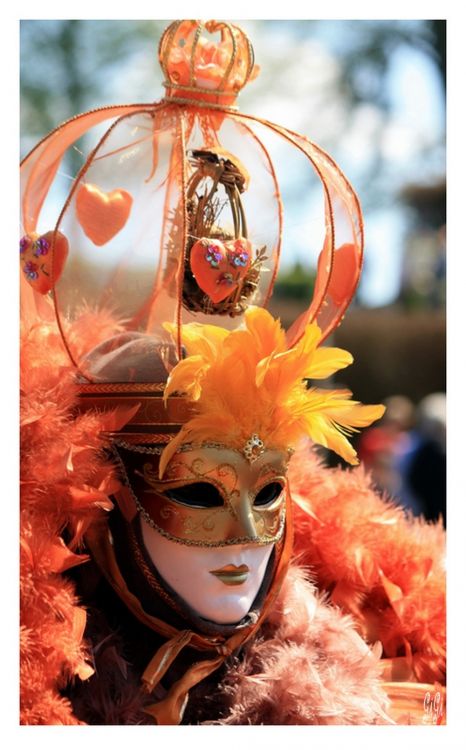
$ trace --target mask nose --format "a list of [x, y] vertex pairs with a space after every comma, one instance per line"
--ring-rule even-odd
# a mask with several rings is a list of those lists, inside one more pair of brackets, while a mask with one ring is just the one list
[[239, 528], [239, 536], [246, 536], [255, 539], [259, 536], [257, 527], [257, 523], [255, 519], [250, 498], [248, 492], [244, 491], [242, 494], [235, 509]]

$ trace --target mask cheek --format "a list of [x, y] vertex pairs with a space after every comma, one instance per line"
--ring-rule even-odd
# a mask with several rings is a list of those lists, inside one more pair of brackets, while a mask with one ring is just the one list
[[[211, 548], [193, 547], [177, 543], [164, 537], [142, 520], [142, 531], [145, 547], [160, 575], [172, 590], [198, 615], [205, 619], [220, 624], [231, 624], [239, 622], [249, 611], [260, 589], [274, 545], [232, 545], [227, 547]], [[244, 566], [248, 568], [247, 579], [239, 585], [230, 585], [210, 571], [229, 570], [231, 566]]]

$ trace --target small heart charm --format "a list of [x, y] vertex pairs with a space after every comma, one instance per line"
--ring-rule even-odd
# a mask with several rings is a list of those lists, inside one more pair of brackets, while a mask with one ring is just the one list
[[132, 195], [123, 189], [117, 189], [107, 193], [101, 190], [98, 186], [90, 184], [83, 184], [79, 187], [76, 199], [76, 213], [80, 224], [85, 234], [96, 246], [102, 246], [111, 240], [125, 225], [129, 217], [133, 201]]
[[[33, 289], [42, 294], [47, 294], [61, 275], [68, 253], [68, 240], [61, 232], [56, 232], [54, 246], [52, 255], [52, 247], [54, 235], [53, 230], [41, 235], [34, 233], [30, 233], [23, 236], [20, 241], [20, 263], [26, 279]], [[54, 279], [52, 281], [52, 258], [53, 266]]]
[[252, 256], [252, 245], [249, 240], [242, 238], [226, 242], [207, 238], [203, 238], [195, 243], [191, 249], [190, 260], [191, 270], [199, 287], [205, 292], [214, 303], [220, 302], [232, 294], [239, 286], [250, 268]]

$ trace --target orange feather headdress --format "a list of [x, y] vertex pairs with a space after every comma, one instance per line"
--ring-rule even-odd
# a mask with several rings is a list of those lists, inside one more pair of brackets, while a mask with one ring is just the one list
[[[348, 390], [325, 390], [307, 386], [306, 379], [325, 379], [353, 362], [351, 354], [343, 349], [318, 346], [322, 333], [316, 323], [308, 325], [301, 339], [295, 346], [288, 349], [284, 329], [265, 309], [252, 307], [244, 314], [245, 327], [231, 332], [220, 327], [193, 323], [183, 326], [182, 337], [188, 356], [177, 364], [170, 374], [164, 394], [165, 402], [173, 392], [181, 393], [195, 405], [195, 416], [185, 423], [178, 434], [165, 449], [161, 457], [160, 476], [180, 445], [189, 442], [218, 441], [235, 448], [243, 448], [253, 435], [269, 448], [285, 450], [295, 447], [302, 437], [308, 436], [315, 442], [336, 452], [351, 464], [358, 464], [356, 452], [347, 439], [350, 434], [380, 418], [386, 409], [381, 405], [364, 406], [353, 400]], [[167, 330], [174, 331], [172, 324], [166, 324]]]

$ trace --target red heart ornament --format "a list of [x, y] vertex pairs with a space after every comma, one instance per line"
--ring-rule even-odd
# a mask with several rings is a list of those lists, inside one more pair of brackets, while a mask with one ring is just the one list
[[[50, 231], [42, 235], [35, 233], [30, 233], [23, 236], [20, 241], [20, 263], [26, 279], [33, 289], [44, 295], [48, 293], [61, 275], [68, 253], [68, 239], [61, 232]], [[52, 260], [53, 262], [53, 278], [52, 280]]]
[[205, 292], [214, 303], [220, 302], [232, 294], [238, 287], [250, 268], [252, 257], [252, 244], [249, 240], [242, 238], [226, 242], [206, 238], [202, 238], [193, 245], [190, 256], [190, 264], [191, 270], [199, 287]]
[[98, 186], [86, 183], [79, 187], [76, 199], [76, 212], [78, 220], [83, 230], [95, 245], [102, 246], [111, 240], [125, 225], [129, 217], [133, 201], [131, 194], [122, 189], [117, 189], [107, 193], [101, 190]]

